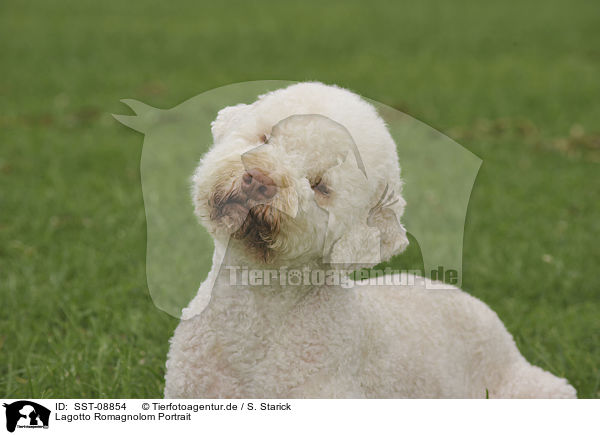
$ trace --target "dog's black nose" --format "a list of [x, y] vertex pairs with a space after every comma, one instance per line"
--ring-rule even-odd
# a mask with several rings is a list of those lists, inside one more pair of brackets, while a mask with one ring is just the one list
[[267, 200], [273, 198], [277, 192], [277, 187], [272, 179], [267, 175], [257, 169], [250, 169], [242, 177], [241, 189], [246, 195], [248, 199], [252, 199], [256, 201]]

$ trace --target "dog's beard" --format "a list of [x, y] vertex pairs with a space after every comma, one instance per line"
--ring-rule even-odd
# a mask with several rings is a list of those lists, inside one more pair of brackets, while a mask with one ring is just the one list
[[267, 204], [260, 204], [251, 208], [241, 226], [232, 234], [232, 238], [243, 241], [245, 247], [251, 251], [263, 261], [268, 262], [272, 259], [273, 249], [280, 231], [280, 224], [281, 220], [279, 211]]
[[270, 204], [254, 204], [241, 201], [233, 191], [224, 196], [216, 195], [212, 197], [212, 206], [211, 219], [222, 223], [230, 232], [232, 238], [241, 241], [252, 254], [263, 262], [268, 263], [273, 258], [273, 250], [280, 232], [282, 213]]

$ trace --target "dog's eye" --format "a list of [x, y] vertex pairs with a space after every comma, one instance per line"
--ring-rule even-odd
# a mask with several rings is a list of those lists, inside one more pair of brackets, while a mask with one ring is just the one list
[[327, 185], [319, 178], [318, 180], [312, 183], [311, 182], [311, 187], [314, 191], [315, 190], [324, 195], [328, 195], [332, 192], [331, 191]]
[[330, 190], [325, 184], [321, 183], [315, 187], [315, 189], [324, 195], [328, 195], [332, 192]]

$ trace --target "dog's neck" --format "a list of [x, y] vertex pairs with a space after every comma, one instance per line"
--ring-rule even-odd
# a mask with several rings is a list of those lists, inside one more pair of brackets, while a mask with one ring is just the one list
[[[212, 268], [207, 278], [202, 284], [196, 296], [182, 313], [182, 318], [188, 319], [200, 314], [206, 310], [226, 316], [235, 316], [243, 312], [261, 313], [260, 318], [267, 318], [284, 315], [296, 305], [325, 292], [345, 291], [353, 286], [354, 282], [348, 275], [347, 271], [337, 270], [321, 261], [301, 259], [280, 266], [253, 261], [240, 253], [236, 255], [234, 250], [229, 249], [215, 241], [215, 248]], [[289, 279], [291, 272], [299, 272], [302, 281], [298, 282], [297, 278]], [[264, 281], [266, 277], [270, 278], [268, 284]], [[278, 276], [273, 275], [276, 271]]]
[[326, 287], [347, 287], [351, 282], [345, 271], [336, 270], [328, 264], [324, 264], [320, 259], [310, 259], [304, 258], [281, 265], [275, 263], [267, 264], [251, 259], [241, 253], [237, 253], [235, 249], [230, 249], [220, 246], [216, 246], [212, 273], [214, 281], [211, 298], [215, 303], [244, 303], [241, 294], [250, 295], [254, 303], [261, 303], [266, 307], [275, 304], [282, 306], [293, 304]]

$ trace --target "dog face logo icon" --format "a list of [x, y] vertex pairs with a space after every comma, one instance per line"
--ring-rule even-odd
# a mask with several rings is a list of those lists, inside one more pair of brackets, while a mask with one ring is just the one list
[[16, 428], [48, 428], [50, 415], [51, 411], [43, 406], [31, 401], [22, 400], [7, 404], [2, 404], [6, 409], [6, 427], [9, 432], [14, 432]]

